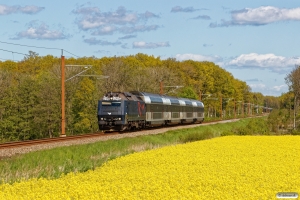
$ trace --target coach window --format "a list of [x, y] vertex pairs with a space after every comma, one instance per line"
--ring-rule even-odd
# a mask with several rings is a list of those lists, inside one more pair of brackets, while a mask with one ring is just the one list
[[146, 106], [147, 110], [147, 112], [151, 112], [152, 107], [151, 104], [147, 104]]

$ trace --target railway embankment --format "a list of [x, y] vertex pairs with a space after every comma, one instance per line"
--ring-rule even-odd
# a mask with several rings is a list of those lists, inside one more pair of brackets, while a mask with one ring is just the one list
[[182, 127], [171, 127], [121, 134], [108, 135], [107, 137], [96, 137], [65, 142], [61, 142], [6, 149], [0, 150], [1, 159], [0, 162], [0, 176], [4, 178], [0, 181], [10, 183], [25, 179], [45, 177], [46, 178], [57, 178], [64, 174], [72, 172], [83, 172], [88, 170], [92, 170], [100, 166], [107, 161], [128, 154], [162, 147], [164, 146], [173, 145], [227, 135], [239, 134], [238, 130], [244, 130], [254, 120], [256, 124], [265, 120], [259, 119], [242, 119], [240, 120], [233, 120], [218, 122], [212, 122], [212, 124], [195, 124]]

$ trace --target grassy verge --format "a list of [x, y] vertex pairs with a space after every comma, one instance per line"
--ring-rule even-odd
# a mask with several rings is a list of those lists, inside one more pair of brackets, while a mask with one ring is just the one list
[[217, 137], [225, 135], [235, 134], [236, 130], [243, 130], [243, 128], [247, 126], [252, 119], [243, 119], [237, 122], [222, 124], [218, 124], [206, 126], [201, 126], [194, 128], [171, 131], [162, 134], [154, 135], [141, 136], [133, 138], [126, 138], [115, 140], [103, 141], [90, 144], [81, 145], [66, 147], [60, 147], [53, 149], [33, 152], [26, 154], [18, 155], [13, 157], [0, 160], [0, 176], [2, 179], [0, 183], [11, 183], [25, 179], [45, 177], [46, 178], [57, 178], [64, 174], [71, 172], [82, 172], [93, 169], [100, 166], [108, 160], [121, 156], [135, 152], [158, 148], [163, 146], [172, 145]]

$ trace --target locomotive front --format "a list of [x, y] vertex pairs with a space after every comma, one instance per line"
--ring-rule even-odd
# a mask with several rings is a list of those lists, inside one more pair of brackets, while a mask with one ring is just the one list
[[103, 99], [98, 101], [98, 119], [99, 129], [102, 130], [107, 131], [120, 130], [120, 131], [124, 130], [125, 119], [124, 106], [124, 99], [120, 98], [118, 93], [107, 93], [103, 98]]

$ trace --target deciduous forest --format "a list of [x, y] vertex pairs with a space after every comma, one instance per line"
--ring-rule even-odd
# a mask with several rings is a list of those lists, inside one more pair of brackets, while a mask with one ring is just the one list
[[[98, 131], [97, 118], [97, 102], [108, 91], [142, 91], [156, 93], [160, 93], [162, 84], [163, 94], [194, 99], [201, 99], [205, 106], [205, 118], [226, 118], [250, 114], [264, 113], [264, 107], [278, 108], [282, 105], [289, 107], [293, 106], [289, 97], [282, 101], [275, 97], [264, 96], [260, 93], [251, 92], [251, 88], [244, 82], [233, 77], [231, 73], [211, 62], [199, 62], [190, 60], [184, 61], [178, 61], [172, 58], [163, 60], [162, 58], [142, 54], [120, 57], [108, 57], [98, 58], [94, 57], [72, 58], [65, 58], [66, 70], [66, 80], [65, 84], [66, 98], [66, 134], [71, 135], [94, 132]], [[1, 142], [9, 141], [35, 139], [49, 137], [54, 137], [60, 135], [61, 117], [61, 58], [49, 55], [41, 56], [31, 51], [22, 61], [17, 62], [9, 60], [0, 62], [0, 138]], [[66, 66], [68, 65], [82, 65], [80, 66]], [[98, 78], [102, 75], [107, 77]]]

